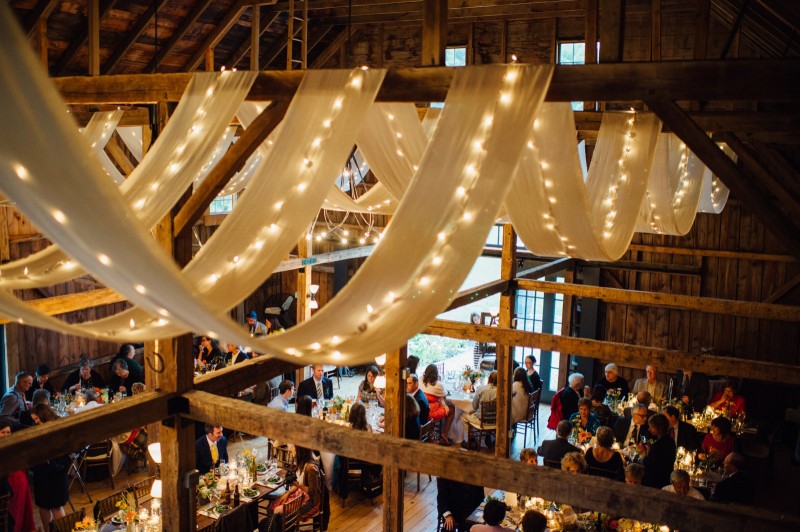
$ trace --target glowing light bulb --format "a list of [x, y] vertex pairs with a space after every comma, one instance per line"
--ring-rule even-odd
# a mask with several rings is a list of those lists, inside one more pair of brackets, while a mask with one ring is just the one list
[[135, 290], [139, 293], [143, 295], [146, 293], [146, 289], [143, 285], [139, 284], [135, 286]]

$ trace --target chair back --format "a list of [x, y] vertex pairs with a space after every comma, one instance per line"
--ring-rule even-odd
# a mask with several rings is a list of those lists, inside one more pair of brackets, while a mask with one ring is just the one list
[[496, 401], [481, 401], [480, 406], [480, 414], [481, 428], [492, 426], [496, 425]]
[[52, 521], [51, 520], [49, 528], [50, 532], [72, 532], [75, 524], [85, 518], [85, 509], [82, 508], [73, 513]]
[[8, 507], [11, 495], [10, 493], [0, 497], [0, 531], [5, 532], [9, 529], [8, 516]]
[[526, 417], [526, 422], [531, 422], [535, 419], [535, 415], [538, 409], [539, 404], [541, 395], [541, 388], [527, 395], [529, 399], [528, 403], [528, 407]]
[[253, 394], [253, 403], [258, 404], [266, 405], [272, 399], [268, 383], [265, 381], [256, 385]]
[[138, 506], [143, 502], [148, 500], [151, 498], [150, 494], [153, 482], [157, 477], [153, 476], [142, 480], [132, 485], [129, 489], [133, 494]]
[[300, 516], [300, 511], [303, 500], [303, 497], [295, 497], [295, 498], [283, 506], [282, 532], [294, 532], [297, 528], [298, 523]]
[[119, 502], [122, 497], [127, 497], [127, 492], [121, 491], [99, 500], [95, 504], [93, 510], [93, 515], [96, 520], [101, 520], [105, 521], [118, 512], [117, 502]]
[[544, 458], [543, 462], [546, 467], [549, 467], [557, 469], [561, 469], [561, 463], [559, 460], [545, 459]]
[[433, 420], [429, 420], [429, 421], [420, 427], [420, 436], [419, 441], [424, 443], [432, 440], [435, 434], [435, 423]]
[[287, 471], [295, 472], [297, 468], [295, 461], [295, 457], [291, 452], [288, 447], [282, 445], [278, 446], [272, 445], [270, 449], [271, 458], [277, 461], [279, 467]]
[[104, 462], [110, 458], [112, 451], [112, 445], [110, 440], [107, 440], [92, 444], [87, 449], [84, 458], [84, 462]]

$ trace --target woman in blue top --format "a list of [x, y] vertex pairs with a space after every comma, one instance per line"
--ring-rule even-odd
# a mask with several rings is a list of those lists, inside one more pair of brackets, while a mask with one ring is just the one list
[[581, 431], [593, 434], [594, 435], [600, 426], [600, 421], [597, 415], [591, 412], [591, 408], [592, 404], [590, 399], [586, 398], [581, 398], [578, 402], [578, 407], [579, 411], [571, 416], [569, 420], [573, 427], [578, 427]]

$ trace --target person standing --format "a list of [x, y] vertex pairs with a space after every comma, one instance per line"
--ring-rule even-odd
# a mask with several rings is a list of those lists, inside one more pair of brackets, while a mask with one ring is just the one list
[[406, 378], [406, 390], [408, 394], [411, 394], [418, 404], [419, 408], [419, 421], [422, 426], [429, 421], [430, 406], [426, 397], [419, 387], [418, 377], [413, 372]]

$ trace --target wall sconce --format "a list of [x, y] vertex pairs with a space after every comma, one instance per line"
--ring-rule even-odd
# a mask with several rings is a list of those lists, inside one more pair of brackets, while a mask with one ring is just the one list
[[378, 375], [375, 379], [374, 383], [374, 387], [380, 389], [385, 389], [386, 387], [386, 377], [383, 375]]
[[161, 448], [160, 442], [154, 442], [156, 443], [149, 444], [147, 448], [150, 456], [155, 463], [160, 465], [162, 461]]
[[386, 362], [387, 355], [385, 353], [376, 357], [375, 356], [375, 361], [378, 366], [381, 367], [385, 366]]
[[308, 305], [310, 309], [318, 309], [319, 307], [318, 303], [316, 299], [316, 295], [319, 289], [319, 286], [315, 284], [311, 284], [307, 296], [310, 300]]

